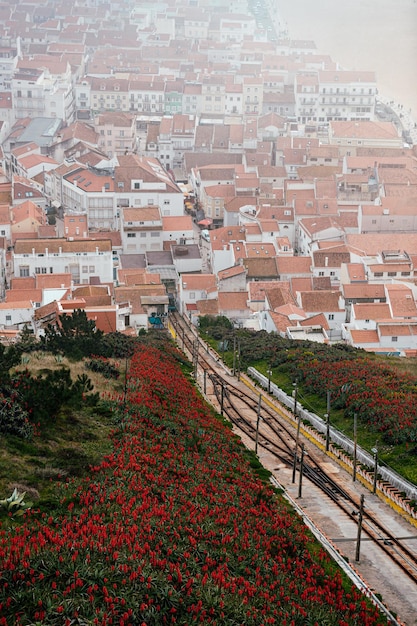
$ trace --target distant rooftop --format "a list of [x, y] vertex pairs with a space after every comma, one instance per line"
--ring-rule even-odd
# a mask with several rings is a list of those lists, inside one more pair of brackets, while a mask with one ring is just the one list
[[52, 141], [59, 130], [63, 122], [62, 119], [56, 118], [34, 118], [20, 135], [16, 143], [17, 145], [24, 144], [31, 142], [34, 142], [42, 148], [51, 145]]

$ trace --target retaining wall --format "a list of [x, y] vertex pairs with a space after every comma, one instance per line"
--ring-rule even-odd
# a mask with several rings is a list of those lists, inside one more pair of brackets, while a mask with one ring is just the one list
[[[400, 495], [401, 492], [405, 493], [408, 499], [417, 501], [417, 487], [402, 477], [389, 467], [378, 465], [378, 474], [382, 480], [378, 480], [378, 488], [391, 499], [400, 503], [402, 508], [416, 520], [417, 514]], [[353, 468], [354, 443], [351, 439], [330, 425], [330, 441], [343, 449], [332, 447], [330, 451], [348, 466]], [[297, 411], [300, 415], [303, 422], [308, 422], [313, 428], [311, 436], [317, 431], [321, 440], [326, 437], [327, 424], [322, 418], [307, 410], [297, 400]], [[357, 462], [371, 471], [357, 465], [357, 476], [360, 476], [368, 482], [373, 482], [373, 473], [375, 462], [374, 457], [359, 446], [357, 446]], [[294, 398], [288, 395], [274, 383], [270, 382], [270, 392], [279, 402], [293, 411], [294, 405]], [[251, 366], [248, 370], [248, 375], [257, 381], [260, 386], [267, 390], [269, 381], [267, 377]], [[343, 454], [343, 450], [347, 452], [347, 455]]]

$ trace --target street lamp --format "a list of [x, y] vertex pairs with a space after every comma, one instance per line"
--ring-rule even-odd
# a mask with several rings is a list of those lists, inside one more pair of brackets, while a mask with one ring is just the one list
[[374, 455], [374, 467], [373, 488], [373, 492], [375, 495], [376, 491], [377, 482], [378, 462], [378, 448], [377, 443], [376, 441], [375, 447], [371, 450]]
[[260, 411], [261, 413], [261, 406], [262, 394], [259, 394], [258, 406], [257, 415], [256, 429], [255, 442], [255, 452], [256, 456], [258, 453], [258, 449], [259, 431], [259, 426], [261, 418]]
[[325, 449], [327, 453], [329, 451], [330, 435], [330, 391], [327, 391], [327, 413], [325, 414], [326, 422], [326, 444]]
[[357, 466], [357, 413], [354, 413], [354, 439], [353, 460], [353, 482], [357, 481], [356, 480]]
[[267, 369], [268, 381], [268, 386], [267, 391], [268, 389], [268, 394], [270, 394], [271, 385], [271, 381], [272, 369]]
[[240, 380], [240, 376], [241, 360], [241, 349], [240, 338], [238, 338], [237, 355], [237, 379]]

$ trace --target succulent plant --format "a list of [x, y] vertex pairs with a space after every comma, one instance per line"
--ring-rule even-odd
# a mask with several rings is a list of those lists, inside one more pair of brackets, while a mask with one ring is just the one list
[[24, 511], [32, 506], [33, 502], [25, 502], [24, 499], [26, 492], [20, 493], [16, 487], [10, 497], [2, 500], [0, 500], [0, 507], [6, 509], [6, 512], [11, 513], [18, 516], [23, 515]]

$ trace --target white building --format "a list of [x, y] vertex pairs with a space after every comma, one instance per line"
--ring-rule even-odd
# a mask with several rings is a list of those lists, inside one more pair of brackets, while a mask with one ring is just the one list
[[27, 58], [19, 60], [11, 82], [12, 97], [17, 119], [28, 117], [47, 117], [61, 119], [70, 125], [75, 119], [75, 100], [72, 79], [71, 67], [68, 61], [61, 61], [51, 55], [39, 55], [34, 58]]
[[172, 169], [183, 167], [184, 151], [192, 151], [194, 147], [196, 121], [195, 117], [191, 115], [176, 114], [172, 116], [163, 116], [159, 127], [158, 148], [159, 153], [158, 157], [166, 169]]
[[3, 330], [10, 330], [19, 328], [21, 329], [26, 324], [31, 325], [33, 316], [34, 308], [33, 303], [29, 301], [22, 302], [13, 302], [13, 306], [8, 302], [0, 302], [0, 337]]
[[179, 309], [181, 313], [185, 313], [189, 310], [196, 306], [197, 301], [208, 299], [217, 299], [218, 295], [218, 291], [216, 283], [216, 278], [214, 274], [187, 274], [183, 273], [180, 278], [177, 292]]
[[295, 105], [295, 113], [299, 121], [303, 124], [311, 122], [320, 124], [335, 120], [347, 121], [364, 120], [370, 121], [374, 119], [375, 103], [377, 91], [376, 77], [374, 72], [366, 71], [334, 70], [318, 70], [311, 68], [301, 70], [296, 73], [294, 83]]
[[110, 239], [81, 239], [72, 241], [64, 239], [16, 239], [13, 254], [14, 276], [19, 277], [26, 277], [41, 274], [70, 273], [73, 284], [89, 284], [92, 278], [103, 283], [113, 282], [113, 264], [112, 245]]
[[159, 207], [155, 206], [146, 206], [148, 207], [123, 208], [121, 216], [121, 235], [122, 239], [123, 253], [128, 254], [134, 254], [143, 253], [148, 250], [162, 250], [163, 246], [163, 239], [162, 235], [163, 227]]
[[80, 167], [71, 171], [62, 177], [62, 204], [67, 211], [86, 212], [88, 219], [88, 228], [98, 230], [118, 230], [122, 213], [124, 208], [153, 207], [160, 207], [161, 217], [184, 215], [184, 196], [180, 189], [162, 166], [158, 160], [149, 158], [141, 158], [133, 154], [119, 156], [102, 168]]

